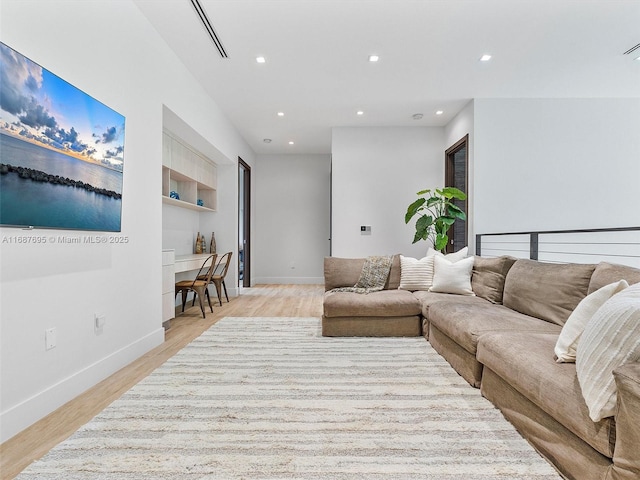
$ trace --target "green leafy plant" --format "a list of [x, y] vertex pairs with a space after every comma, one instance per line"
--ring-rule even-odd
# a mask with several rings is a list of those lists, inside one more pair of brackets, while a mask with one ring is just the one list
[[444, 250], [448, 242], [447, 232], [457, 219], [466, 220], [466, 215], [460, 208], [453, 204], [453, 199], [466, 200], [466, 194], [457, 188], [451, 187], [432, 190], [428, 189], [417, 192], [420, 197], [408, 206], [405, 216], [406, 225], [414, 216], [419, 215], [415, 225], [416, 231], [413, 242], [431, 239], [436, 250], [440, 251]]

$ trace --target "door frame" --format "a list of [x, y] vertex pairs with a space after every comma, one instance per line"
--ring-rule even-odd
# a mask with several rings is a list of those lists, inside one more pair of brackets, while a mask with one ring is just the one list
[[[469, 220], [468, 216], [469, 186], [468, 176], [469, 164], [469, 134], [467, 134], [445, 150], [445, 187], [454, 186], [454, 175], [455, 171], [454, 164], [454, 155], [464, 148], [465, 148], [465, 190], [467, 197], [464, 201], [464, 210], [467, 215], [467, 219], [465, 222], [465, 243], [469, 245], [468, 230]], [[454, 248], [453, 241], [454, 231], [452, 227], [451, 231], [450, 240], [446, 247], [446, 253], [452, 253]]]
[[[240, 220], [242, 223], [244, 233], [243, 244], [243, 272], [242, 287], [250, 287], [251, 271], [250, 265], [251, 253], [251, 167], [238, 156], [238, 212], [243, 204], [244, 208], [244, 214], [242, 219], [239, 219], [238, 230], [238, 244], [240, 247]], [[242, 181], [243, 187], [243, 196], [240, 195], [240, 185]], [[238, 252], [238, 272], [240, 263], [240, 252]]]

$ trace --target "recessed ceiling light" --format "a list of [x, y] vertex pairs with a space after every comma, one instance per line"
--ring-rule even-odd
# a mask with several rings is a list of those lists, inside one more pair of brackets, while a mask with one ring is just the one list
[[423, 114], [421, 113], [417, 113], [412, 116], [412, 118], [415, 120], [419, 120], [423, 118]]
[[480, 57], [480, 61], [485, 62], [489, 61], [492, 57], [493, 56], [489, 54], [485, 54]]
[[636, 61], [640, 61], [640, 56], [639, 56], [635, 58]]
[[289, 141], [289, 143], [288, 141], [289, 145], [294, 145], [294, 141]]
[[360, 116], [364, 115], [364, 112], [362, 111], [357, 111], [356, 114]]
[[281, 117], [284, 116], [284, 112], [277, 112], [277, 115]]
[[377, 55], [370, 55], [368, 59], [370, 63], [371, 62], [375, 62], [379, 61], [379, 56]]
[[260, 56], [256, 57], [257, 64], [258, 63], [266, 63], [266, 61], [265, 57], [261, 56]]
[[264, 138], [263, 141], [264, 143], [268, 143], [267, 144], [272, 142], [272, 139], [268, 138]]
[[442, 110], [438, 110], [434, 113], [437, 115], [442, 115], [444, 112]]

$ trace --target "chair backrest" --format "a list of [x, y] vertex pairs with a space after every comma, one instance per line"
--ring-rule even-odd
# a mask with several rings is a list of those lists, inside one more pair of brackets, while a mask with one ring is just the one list
[[206, 277], [207, 284], [209, 283], [213, 274], [215, 268], [217, 264], [216, 260], [217, 258], [217, 254], [210, 254], [205, 260], [199, 270], [197, 274], [194, 278], [192, 285], [195, 285], [195, 282], [200, 278]]
[[226, 275], [231, 261], [232, 253], [234, 252], [227, 252], [221, 256], [218, 260], [215, 270], [219, 273], [215, 273], [216, 276], [219, 276], [223, 279]]

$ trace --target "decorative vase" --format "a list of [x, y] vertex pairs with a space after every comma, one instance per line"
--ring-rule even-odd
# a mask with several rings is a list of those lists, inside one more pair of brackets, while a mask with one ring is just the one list
[[203, 253], [202, 250], [202, 242], [201, 237], [199, 232], [198, 232], [195, 245], [195, 252], [196, 254], [200, 254]]
[[216, 243], [215, 239], [214, 232], [212, 232], [210, 244], [210, 252], [211, 254], [216, 253]]

